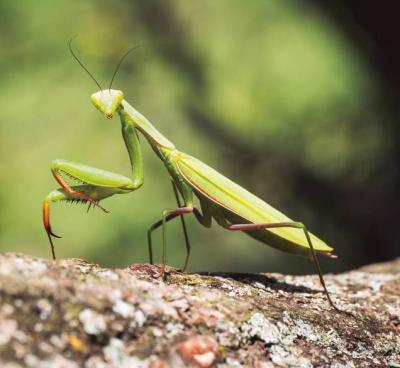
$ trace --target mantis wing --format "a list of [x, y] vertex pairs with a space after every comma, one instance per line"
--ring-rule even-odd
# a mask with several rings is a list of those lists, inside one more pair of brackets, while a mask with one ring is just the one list
[[[227, 218], [232, 222], [237, 223], [242, 219], [254, 224], [269, 223], [292, 222], [294, 221], [270, 205], [199, 160], [182, 152], [178, 152], [175, 158], [178, 169], [186, 181], [192, 186], [194, 190], [200, 193], [214, 203], [219, 205], [229, 212]], [[306, 239], [303, 230], [289, 227], [283, 227], [251, 232], [249, 234], [260, 240], [265, 242], [270, 245], [281, 249], [287, 252], [297, 254], [308, 254], [309, 247]], [[334, 250], [320, 239], [310, 233], [311, 239], [315, 250], [319, 253], [330, 253]]]

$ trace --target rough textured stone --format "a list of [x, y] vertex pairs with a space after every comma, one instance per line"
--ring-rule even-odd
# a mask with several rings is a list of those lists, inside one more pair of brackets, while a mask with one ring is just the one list
[[78, 259], [60, 260], [54, 268], [49, 261], [20, 254], [0, 254], [0, 367], [84, 367], [88, 368], [135, 367], [163, 368], [172, 367], [314, 367], [400, 367], [400, 260], [369, 266], [343, 274], [326, 276], [327, 285], [335, 302], [345, 313], [340, 313], [329, 308], [316, 276], [286, 276], [278, 274], [183, 274], [174, 269], [168, 269], [167, 280], [159, 279], [159, 267], [140, 263], [124, 269], [105, 269]]

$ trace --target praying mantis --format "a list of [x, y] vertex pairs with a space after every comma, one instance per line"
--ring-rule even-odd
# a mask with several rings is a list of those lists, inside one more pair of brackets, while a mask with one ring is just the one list
[[[190, 244], [184, 215], [193, 214], [201, 225], [211, 228], [213, 218], [217, 224], [230, 231], [242, 231], [259, 241], [287, 253], [312, 258], [328, 301], [333, 308], [337, 309], [326, 287], [317, 256], [321, 255], [336, 258], [331, 247], [310, 232], [302, 222], [294, 221], [267, 203], [196, 158], [178, 150], [173, 143], [157, 130], [153, 124], [124, 99], [124, 92], [112, 88], [112, 83], [123, 60], [133, 49], [129, 50], [120, 60], [107, 89], [103, 89], [94, 77], [74, 53], [71, 39], [69, 45], [72, 55], [95, 82], [100, 90], [91, 95], [91, 102], [106, 118], [110, 119], [117, 114], [120, 119], [123, 137], [131, 164], [131, 177], [125, 176], [79, 163], [57, 159], [52, 162], [50, 171], [61, 188], [52, 191], [45, 198], [43, 204], [43, 222], [50, 243], [53, 259], [56, 259], [53, 237], [60, 238], [53, 232], [50, 222], [50, 204], [59, 201], [87, 203], [107, 212], [98, 202], [117, 194], [127, 194], [140, 188], [143, 184], [143, 162], [139, 134], [143, 135], [155, 153], [165, 166], [170, 177], [177, 202], [177, 208], [163, 210], [160, 220], [148, 227], [148, 247], [150, 263], [153, 264], [152, 232], [162, 226], [162, 261], [161, 272], [164, 277], [167, 254], [167, 239], [166, 224], [172, 220], [180, 216], [185, 239], [186, 255], [183, 271], [187, 269], [190, 253]], [[66, 181], [67, 177], [79, 183], [72, 186]]]

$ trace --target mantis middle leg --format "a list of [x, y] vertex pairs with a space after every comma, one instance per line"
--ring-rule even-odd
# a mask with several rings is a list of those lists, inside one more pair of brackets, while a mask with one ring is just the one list
[[[162, 219], [154, 223], [149, 227], [147, 232], [148, 244], [149, 259], [149, 263], [153, 265], [154, 263], [153, 253], [152, 240], [152, 232], [164, 224]], [[167, 216], [165, 222], [168, 222], [173, 219], [180, 215], [176, 214], [169, 214], [171, 215]]]
[[166, 257], [166, 225], [167, 221], [166, 220], [168, 216], [175, 215], [177, 216], [180, 215], [191, 213], [193, 212], [193, 207], [186, 206], [171, 210], [164, 210], [162, 214], [163, 237], [163, 241], [162, 260], [162, 270], [161, 272], [164, 277], [165, 272], [165, 268], [167, 260]]
[[[187, 270], [190, 254], [191, 247], [190, 245], [190, 241], [188, 235], [185, 219], [182, 213], [180, 216], [185, 240], [186, 252], [185, 256], [185, 260], [183, 268], [183, 272], [186, 272]], [[174, 193], [177, 203], [178, 207], [181, 207], [182, 205], [180, 200], [178, 191], [173, 181], [172, 185]]]
[[[188, 235], [186, 224], [183, 214], [180, 215], [185, 241], [186, 251], [184, 267], [183, 268], [183, 272], [186, 272], [189, 258], [190, 254], [190, 241]], [[163, 224], [163, 220], [162, 219], [152, 224], [148, 229], [147, 234], [148, 240], [148, 244], [149, 260], [150, 264], [153, 264], [153, 260], [152, 237], [152, 232]], [[182, 206], [179, 196], [179, 193], [173, 181], [172, 185], [178, 208], [181, 208]], [[177, 214], [172, 214], [166, 217], [166, 222], [167, 222], [173, 219], [179, 215]]]
[[[153, 264], [152, 234], [153, 231], [164, 225], [178, 216], [182, 217], [181, 218], [185, 236], [187, 253], [186, 251], [185, 261], [183, 269], [183, 272], [186, 272], [189, 260], [190, 252], [190, 245], [185, 222], [184, 221], [184, 213], [178, 214], [179, 213], [171, 213], [165, 217], [165, 221], [163, 221], [163, 218], [158, 221], [154, 223], [149, 227], [147, 232], [149, 257], [150, 264]], [[185, 213], [189, 213], [193, 212], [197, 220], [204, 226], [209, 228], [211, 226], [211, 222], [212, 218], [211, 213], [205, 203], [200, 199], [200, 203], [202, 210], [202, 212], [194, 206], [191, 211], [185, 212]], [[171, 211], [175, 211], [183, 207], [182, 206], [178, 196], [178, 192], [174, 183], [173, 184], [174, 191], [177, 201], [178, 209]], [[190, 206], [185, 208], [191, 208]], [[163, 235], [165, 232], [163, 230]]]

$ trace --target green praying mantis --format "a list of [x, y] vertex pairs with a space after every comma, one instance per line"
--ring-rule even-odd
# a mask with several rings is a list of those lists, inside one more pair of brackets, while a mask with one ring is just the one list
[[[183, 229], [186, 247], [186, 254], [183, 272], [187, 269], [190, 253], [190, 244], [184, 215], [193, 214], [201, 225], [211, 228], [213, 218], [217, 224], [230, 231], [242, 231], [261, 242], [285, 252], [313, 259], [320, 281], [329, 303], [333, 308], [337, 309], [326, 287], [316, 254], [336, 258], [331, 247], [307, 230], [303, 223], [294, 221], [267, 203], [196, 158], [178, 150], [175, 145], [156, 129], [153, 124], [124, 99], [124, 92], [112, 88], [112, 83], [123, 60], [133, 49], [129, 50], [121, 59], [115, 70], [108, 89], [103, 89], [94, 77], [74, 53], [71, 39], [69, 45], [72, 55], [99, 87], [99, 91], [91, 95], [91, 102], [106, 118], [111, 119], [115, 114], [119, 115], [124, 140], [131, 164], [131, 176], [129, 177], [79, 163], [57, 159], [51, 163], [51, 173], [61, 187], [48, 194], [43, 203], [43, 222], [50, 243], [53, 261], [56, 257], [52, 237], [60, 238], [52, 230], [50, 222], [50, 203], [62, 201], [87, 203], [107, 212], [98, 202], [117, 194], [127, 194], [140, 188], [143, 184], [143, 162], [139, 134], [143, 135], [155, 153], [164, 164], [171, 180], [177, 203], [177, 208], [163, 210], [161, 219], [148, 228], [148, 247], [150, 263], [153, 264], [152, 232], [162, 226], [162, 261], [161, 272], [164, 276], [167, 253], [167, 239], [166, 224], [172, 220], [180, 216]], [[76, 185], [68, 185], [67, 178], [77, 181]]]

